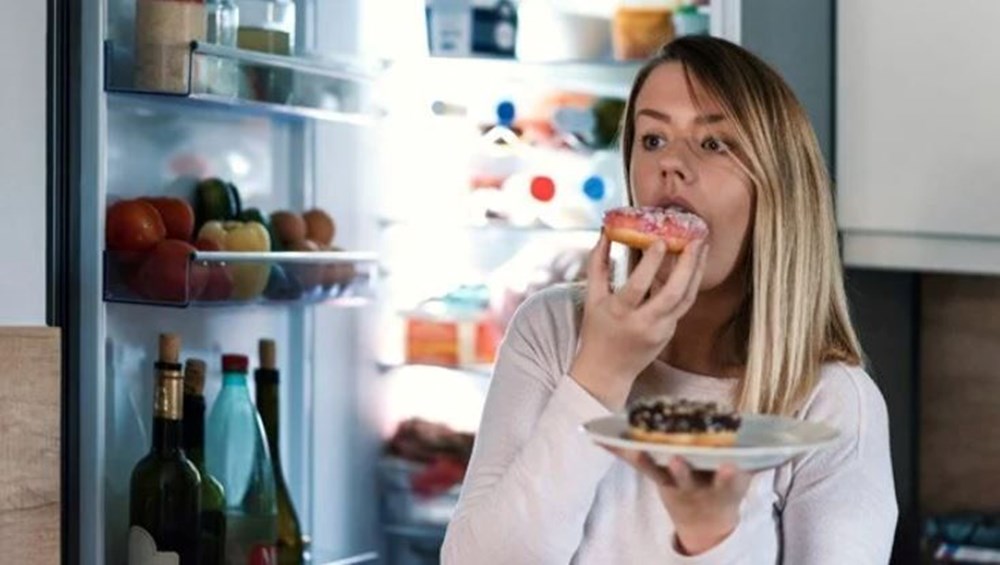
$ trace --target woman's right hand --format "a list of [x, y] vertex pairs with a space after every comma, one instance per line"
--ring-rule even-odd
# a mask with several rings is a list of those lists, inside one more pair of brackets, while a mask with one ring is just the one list
[[666, 255], [666, 245], [660, 240], [644, 252], [641, 260], [621, 289], [614, 291], [610, 288], [609, 256], [610, 242], [603, 231], [588, 263], [588, 280], [579, 346], [570, 370], [571, 377], [609, 409], [615, 411], [623, 408], [636, 376], [659, 355], [672, 339], [678, 321], [695, 302], [705, 267], [708, 247], [704, 240], [695, 240], [688, 245], [677, 260], [667, 281], [650, 295], [651, 287]]

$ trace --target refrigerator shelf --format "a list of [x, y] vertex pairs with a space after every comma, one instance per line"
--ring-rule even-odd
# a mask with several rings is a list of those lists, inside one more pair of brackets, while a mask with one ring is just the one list
[[337, 552], [320, 549], [314, 549], [310, 552], [311, 558], [309, 562], [313, 565], [358, 565], [366, 563], [373, 563], [378, 561], [379, 555], [375, 552], [367, 552], [356, 555], [345, 557], [342, 552]]
[[433, 526], [423, 526], [390, 524], [385, 524], [382, 529], [388, 534], [394, 536], [411, 539], [422, 539], [443, 541], [447, 525]]
[[377, 258], [373, 252], [196, 252], [185, 258], [104, 251], [104, 300], [108, 302], [127, 303], [179, 308], [263, 305], [295, 305], [324, 304], [343, 307], [366, 305], [372, 297], [377, 276]]
[[627, 99], [634, 78], [644, 61], [619, 61], [610, 59], [554, 61], [546, 62], [524, 61], [510, 58], [433, 56], [428, 58], [427, 69], [432, 76], [444, 80], [448, 77], [463, 77], [464, 83], [489, 85], [519, 83], [536, 87], [553, 88], [597, 96]]
[[455, 366], [427, 364], [425, 363], [408, 363], [402, 362], [396, 363], [390, 362], [378, 361], [375, 366], [380, 374], [387, 374], [407, 370], [430, 371], [441, 371], [453, 373], [457, 373], [472, 377], [488, 379], [492, 377], [493, 365]]
[[578, 234], [599, 233], [600, 227], [588, 227], [556, 228], [540, 224], [532, 225], [514, 225], [500, 221], [472, 222], [465, 223], [454, 221], [443, 221], [414, 220], [391, 217], [380, 217], [377, 222], [382, 229], [406, 229], [444, 231], [479, 231], [500, 234], [522, 235], [541, 234]]
[[[180, 53], [162, 53], [160, 66], [140, 66], [134, 48], [107, 40], [105, 44], [105, 91], [111, 94], [187, 104], [197, 104], [220, 109], [275, 118], [310, 119], [359, 125], [372, 125], [379, 114], [376, 108], [364, 102], [368, 97], [367, 90], [386, 65], [343, 57], [290, 56], [259, 52], [195, 41]], [[172, 61], [171, 57], [182, 57], [182, 61]]]

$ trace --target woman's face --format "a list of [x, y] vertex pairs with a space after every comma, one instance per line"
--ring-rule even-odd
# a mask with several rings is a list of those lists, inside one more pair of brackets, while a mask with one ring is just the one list
[[[707, 222], [710, 232], [707, 241], [711, 247], [701, 286], [703, 290], [713, 288], [725, 281], [743, 258], [754, 200], [751, 181], [730, 152], [735, 138], [734, 124], [729, 123], [718, 106], [712, 103], [692, 79], [694, 94], [701, 103], [696, 105], [680, 62], [670, 62], [656, 67], [649, 75], [637, 97], [634, 111], [635, 135], [632, 146], [629, 180], [635, 204], [639, 206], [660, 206], [679, 205], [697, 214]], [[674, 262], [666, 261], [657, 278], [664, 282]]]

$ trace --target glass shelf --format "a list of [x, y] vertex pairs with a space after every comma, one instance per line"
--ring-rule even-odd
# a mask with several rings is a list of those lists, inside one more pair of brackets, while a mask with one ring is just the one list
[[382, 527], [385, 532], [391, 535], [412, 539], [443, 540], [445, 535], [447, 525], [433, 526], [401, 525], [399, 524], [387, 524]]
[[596, 226], [588, 227], [584, 226], [569, 228], [556, 228], [541, 224], [525, 225], [514, 225], [501, 221], [471, 222], [465, 223], [453, 221], [444, 221], [414, 220], [389, 217], [379, 217], [378, 224], [382, 229], [395, 228], [400, 228], [438, 231], [443, 230], [470, 230], [488, 232], [518, 234], [576, 234], [599, 233], [600, 227]]
[[387, 374], [403, 370], [432, 371], [436, 370], [462, 374], [475, 377], [488, 379], [492, 377], [493, 369], [493, 364], [488, 364], [469, 366], [454, 366], [427, 364], [409, 363], [397, 363], [378, 361], [375, 366], [380, 374]]
[[361, 554], [345, 557], [342, 552], [335, 552], [330, 550], [318, 549], [313, 549], [310, 553], [312, 558], [308, 561], [312, 565], [358, 565], [366, 563], [373, 563], [379, 561], [379, 555], [375, 552], [366, 552]]
[[373, 294], [377, 273], [377, 258], [372, 252], [196, 252], [186, 257], [104, 251], [104, 301], [109, 302], [128, 303], [182, 308], [189, 307], [243, 306], [257, 304], [287, 305], [324, 303], [339, 306], [359, 306], [368, 303]]
[[522, 83], [594, 95], [624, 99], [628, 96], [633, 79], [645, 61], [581, 60], [546, 62], [523, 61], [509, 58], [432, 56], [427, 59], [427, 67], [430, 73], [444, 77], [462, 77], [463, 81], [488, 84], [505, 83]]
[[[161, 66], [139, 67], [134, 48], [109, 41], [105, 41], [105, 90], [110, 94], [200, 104], [239, 112], [297, 119], [313, 119], [370, 126], [377, 119], [378, 111], [367, 103], [367, 90], [385, 66], [344, 58], [277, 55], [194, 41], [184, 52], [163, 54]], [[168, 61], [172, 57], [184, 57], [183, 61]]]

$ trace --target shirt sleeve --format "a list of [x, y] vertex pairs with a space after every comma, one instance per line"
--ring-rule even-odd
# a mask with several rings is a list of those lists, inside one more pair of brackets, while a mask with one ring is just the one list
[[793, 464], [789, 487], [782, 514], [784, 562], [808, 565], [834, 565], [848, 563], [863, 565], [888, 564], [898, 514], [890, 457], [887, 411], [881, 393], [868, 375], [862, 369], [837, 365], [819, 384], [813, 402], [804, 409], [805, 420], [825, 422], [839, 430], [840, 436], [833, 446], [812, 453]]
[[587, 420], [609, 414], [607, 409], [561, 370], [560, 338], [575, 341], [571, 331], [559, 331], [559, 314], [544, 300], [545, 291], [525, 303], [512, 322], [499, 353], [476, 442], [458, 506], [448, 528], [441, 555], [442, 563], [454, 565], [474, 563], [483, 565], [517, 563], [568, 564], [580, 544], [586, 520], [599, 483], [611, 467], [615, 457], [593, 444], [579, 428]]

